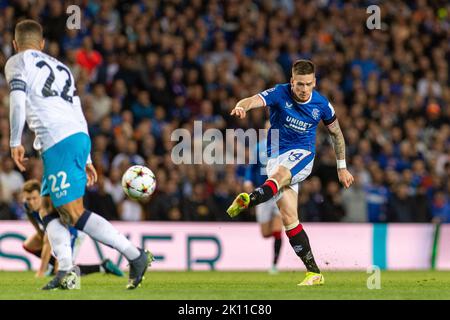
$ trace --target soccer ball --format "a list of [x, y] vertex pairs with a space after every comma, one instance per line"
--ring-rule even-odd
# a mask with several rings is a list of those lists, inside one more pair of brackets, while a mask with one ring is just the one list
[[136, 165], [129, 168], [124, 174], [122, 178], [122, 186], [124, 191], [127, 196], [135, 200], [142, 199], [148, 197], [155, 191], [156, 185], [156, 179], [154, 174], [149, 168], [140, 165]]

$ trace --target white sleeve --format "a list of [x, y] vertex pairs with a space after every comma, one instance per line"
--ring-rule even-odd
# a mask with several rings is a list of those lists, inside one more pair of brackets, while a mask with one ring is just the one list
[[16, 147], [21, 145], [21, 140], [26, 118], [26, 93], [22, 91], [15, 90], [10, 92], [10, 147]]
[[[85, 130], [85, 132], [89, 137], [88, 125], [83, 113], [79, 96], [74, 96], [73, 99], [73, 104], [75, 112], [76, 115], [78, 119], [83, 126]], [[91, 164], [92, 162], [91, 156], [89, 153], [87, 161], [86, 164]]]
[[16, 147], [21, 145], [21, 140], [26, 118], [26, 108], [27, 88], [25, 72], [25, 65], [21, 56], [16, 55], [9, 59], [5, 66], [5, 73], [6, 79], [9, 85], [10, 93], [10, 147]]

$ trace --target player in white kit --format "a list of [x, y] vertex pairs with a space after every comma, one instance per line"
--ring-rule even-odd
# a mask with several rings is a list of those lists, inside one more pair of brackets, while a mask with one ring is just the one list
[[71, 225], [87, 234], [97, 241], [116, 249], [128, 259], [130, 264], [130, 273], [127, 288], [133, 289], [139, 286], [146, 270], [153, 259], [152, 253], [135, 247], [126, 237], [121, 234], [103, 217], [84, 208], [83, 201], [85, 186], [94, 184], [97, 179], [97, 174], [90, 158], [91, 143], [81, 105], [75, 86], [73, 76], [69, 68], [56, 59], [42, 52], [45, 44], [41, 25], [34, 20], [24, 20], [16, 25], [13, 44], [17, 53], [8, 60], [5, 66], [5, 75], [10, 88], [10, 117], [11, 135], [10, 139], [11, 155], [20, 170], [26, 171], [25, 148], [20, 144], [25, 121], [35, 134], [34, 148], [40, 151], [44, 166], [44, 172], [42, 180], [43, 212], [42, 218], [53, 250], [59, 262], [59, 270], [55, 277], [42, 289], [71, 288], [73, 284], [80, 281], [72, 262], [71, 239], [67, 225]]

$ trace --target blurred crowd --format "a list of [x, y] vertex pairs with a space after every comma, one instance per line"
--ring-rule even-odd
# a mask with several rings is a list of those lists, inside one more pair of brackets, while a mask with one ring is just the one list
[[[302, 184], [299, 194], [300, 221], [397, 222], [450, 222], [450, 68], [450, 4], [444, 0], [387, 1], [299, 0], [146, 0], [136, 1], [104, 0], [57, 1], [35, 0], [0, 1], [0, 219], [24, 219], [24, 214], [20, 192], [24, 179], [41, 178], [42, 168], [38, 153], [32, 149], [33, 134], [26, 128], [23, 141], [29, 156], [28, 170], [21, 175], [9, 157], [8, 90], [3, 71], [6, 60], [14, 53], [11, 42], [15, 23], [24, 18], [33, 18], [43, 25], [47, 41], [45, 51], [64, 62], [72, 70], [88, 123], [92, 142], [92, 159], [100, 175], [97, 185], [86, 192], [86, 206], [112, 220], [230, 221], [225, 211], [237, 193], [241, 192], [246, 165], [174, 165], [171, 156], [172, 149], [178, 142], [171, 139], [172, 130], [183, 128], [192, 132], [194, 120], [202, 121], [203, 129], [216, 128], [224, 132], [226, 128], [263, 128], [269, 112], [263, 108], [251, 111], [244, 120], [233, 118], [228, 115], [238, 100], [290, 80], [291, 64], [299, 58], [311, 59], [317, 66], [317, 89], [330, 100], [336, 111], [347, 145], [347, 163], [355, 178], [354, 187], [344, 191], [337, 179], [335, 156], [325, 127], [321, 123], [317, 137], [317, 153], [312, 175]], [[157, 190], [148, 201], [137, 202], [126, 199], [121, 187], [121, 175], [131, 164], [146, 164], [157, 175]], [[66, 8], [73, 3], [81, 7], [81, 30], [71, 30], [66, 27]], [[381, 29], [368, 29], [366, 8], [372, 3], [380, 6]], [[237, 221], [255, 221], [252, 212], [238, 216]]]

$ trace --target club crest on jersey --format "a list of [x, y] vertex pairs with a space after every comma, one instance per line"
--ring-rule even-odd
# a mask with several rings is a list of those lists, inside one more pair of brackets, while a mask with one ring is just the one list
[[286, 109], [291, 109], [293, 105], [294, 104], [286, 102], [285, 107], [286, 105]]
[[316, 108], [315, 107], [312, 111], [312, 116], [315, 120], [319, 119], [320, 115], [320, 110]]

